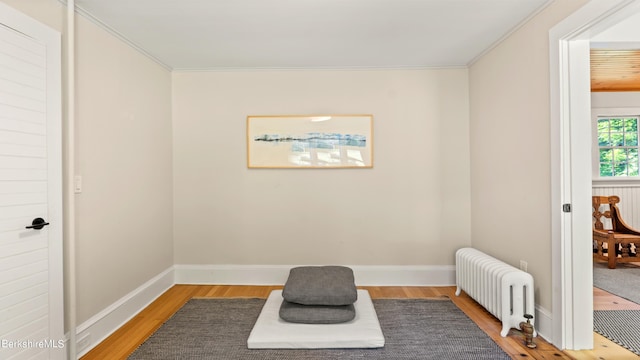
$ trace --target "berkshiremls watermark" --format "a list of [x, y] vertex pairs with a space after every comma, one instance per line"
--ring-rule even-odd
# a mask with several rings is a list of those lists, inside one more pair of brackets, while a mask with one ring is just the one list
[[46, 349], [62, 349], [65, 345], [65, 340], [42, 339], [44, 340], [20, 340], [0, 339], [0, 348], [5, 349], [29, 349], [33, 348]]

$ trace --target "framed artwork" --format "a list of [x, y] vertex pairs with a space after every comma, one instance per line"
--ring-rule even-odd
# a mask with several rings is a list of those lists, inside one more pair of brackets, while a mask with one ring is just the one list
[[277, 116], [247, 116], [247, 162], [249, 168], [373, 168], [373, 115], [279, 115]]

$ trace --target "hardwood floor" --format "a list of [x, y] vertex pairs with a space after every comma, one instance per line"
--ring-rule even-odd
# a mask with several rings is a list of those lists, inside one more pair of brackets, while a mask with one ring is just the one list
[[[192, 298], [249, 297], [266, 298], [273, 289], [281, 289], [281, 286], [273, 286], [175, 285], [126, 324], [84, 356], [82, 360], [103, 359], [125, 359], [131, 353], [185, 303]], [[372, 298], [431, 298], [448, 297], [500, 346], [514, 359], [588, 359], [592, 357], [582, 357], [582, 352], [569, 353], [560, 351], [539, 337], [534, 340], [538, 346], [535, 350], [524, 346], [521, 332], [512, 328], [506, 338], [500, 337], [501, 323], [470, 298], [463, 293], [459, 298], [454, 295], [455, 287], [360, 287], [369, 291]], [[610, 356], [599, 357], [599, 359], [623, 359], [618, 352]], [[633, 354], [623, 349], [628, 354]]]
[[[568, 354], [578, 359], [596, 360], [607, 359], [626, 360], [639, 359], [640, 357], [594, 332], [594, 349], [587, 351], [564, 351]], [[640, 310], [640, 305], [609, 293], [603, 290], [594, 287], [593, 291], [594, 297], [594, 310]], [[638, 262], [624, 264], [627, 266], [640, 266]]]

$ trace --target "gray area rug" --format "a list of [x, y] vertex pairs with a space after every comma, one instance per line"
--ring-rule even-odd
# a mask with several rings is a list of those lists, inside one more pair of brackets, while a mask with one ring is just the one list
[[601, 289], [631, 301], [640, 305], [640, 267], [630, 264], [617, 264], [616, 269], [608, 269], [606, 263], [594, 262], [593, 273], [593, 280], [594, 286]]
[[640, 355], [640, 320], [640, 310], [599, 310], [594, 312], [594, 331], [638, 355]]
[[264, 299], [192, 299], [186, 304], [131, 355], [128, 359], [265, 359], [290, 360], [323, 359], [453, 359], [495, 360], [510, 358], [493, 340], [449, 300], [402, 299], [377, 299], [373, 301], [386, 341], [385, 347], [380, 349], [324, 349], [302, 350], [295, 349], [275, 350], [248, 350], [246, 341], [265, 301]]
[[[594, 312], [594, 331], [614, 342], [624, 347], [640, 356], [640, 321], [638, 320], [640, 315], [640, 310], [598, 310]], [[594, 286], [635, 303], [640, 304], [640, 267], [632, 264], [617, 264], [616, 269], [608, 269], [606, 263], [594, 262], [593, 267], [593, 280]]]

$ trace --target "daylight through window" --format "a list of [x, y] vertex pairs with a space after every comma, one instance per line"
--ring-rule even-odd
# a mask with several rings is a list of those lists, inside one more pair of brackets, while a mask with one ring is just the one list
[[615, 177], [638, 176], [639, 172], [638, 145], [638, 116], [627, 116], [623, 117], [598, 117], [597, 130], [599, 153], [599, 172], [601, 177]]

